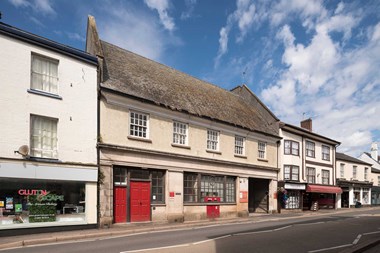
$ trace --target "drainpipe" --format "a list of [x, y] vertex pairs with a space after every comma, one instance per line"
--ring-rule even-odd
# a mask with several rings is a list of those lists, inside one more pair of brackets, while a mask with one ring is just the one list
[[302, 174], [303, 172], [302, 178], [304, 182], [306, 181], [305, 174], [305, 157], [304, 142], [304, 136], [302, 136], [302, 145], [301, 143], [302, 147]]

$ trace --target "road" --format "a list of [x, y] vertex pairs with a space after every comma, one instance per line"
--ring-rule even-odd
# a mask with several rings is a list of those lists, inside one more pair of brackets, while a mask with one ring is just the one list
[[[143, 233], [133, 235], [74, 242], [68, 242], [20, 248], [0, 251], [2, 253], [58, 253], [69, 252], [82, 253], [86, 252], [97, 253], [116, 253], [149, 252], [160, 253], [179, 252], [183, 253], [190, 252], [204, 252], [208, 253], [221, 252], [268, 252], [272, 253], [279, 252], [283, 253], [318, 252], [339, 252], [380, 238], [380, 210], [368, 210], [361, 212], [345, 213], [315, 217], [306, 217], [284, 220], [274, 220], [257, 223], [250, 222], [218, 225]], [[373, 248], [369, 252], [380, 252], [380, 245], [378, 250]]]

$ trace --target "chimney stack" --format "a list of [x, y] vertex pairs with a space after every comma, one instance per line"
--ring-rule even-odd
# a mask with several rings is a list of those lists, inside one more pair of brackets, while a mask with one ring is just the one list
[[378, 154], [378, 146], [376, 142], [375, 142], [371, 144], [371, 156], [374, 160], [379, 161]]
[[302, 121], [301, 122], [301, 127], [310, 131], [311, 133], [312, 131], [312, 119], [310, 118]]

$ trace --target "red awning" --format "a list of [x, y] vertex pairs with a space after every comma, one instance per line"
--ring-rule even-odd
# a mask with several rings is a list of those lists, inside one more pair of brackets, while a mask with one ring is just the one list
[[342, 189], [339, 187], [331, 186], [313, 185], [308, 185], [306, 189], [306, 192], [326, 193], [330, 193], [335, 194], [335, 193], [340, 194], [342, 193]]

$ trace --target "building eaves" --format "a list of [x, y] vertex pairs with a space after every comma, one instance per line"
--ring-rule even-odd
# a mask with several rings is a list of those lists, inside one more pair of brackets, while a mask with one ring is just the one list
[[240, 128], [270, 136], [280, 139], [277, 129], [269, 124], [260, 114], [257, 109], [250, 105], [239, 96], [231, 92], [214, 85], [201, 80], [162, 64], [151, 60], [116, 46], [104, 41], [100, 41], [104, 55], [103, 80], [101, 86], [102, 89], [106, 89], [176, 111], [184, 112], [192, 115], [224, 123], [235, 126]]
[[22, 30], [1, 22], [0, 23], [0, 34], [25, 42], [45, 48], [71, 57], [90, 64], [95, 65], [98, 63], [97, 58], [85, 52], [80, 50], [48, 39]]
[[284, 130], [292, 133], [295, 134], [310, 138], [311, 139], [317, 140], [322, 142], [327, 143], [334, 145], [338, 145], [342, 144], [340, 142], [326, 137], [316, 133], [310, 131], [306, 129], [289, 124], [282, 122], [280, 122], [280, 128]]
[[353, 163], [365, 165], [372, 166], [372, 164], [365, 162], [356, 158], [350, 156], [343, 153], [336, 152], [336, 160], [344, 161]]

